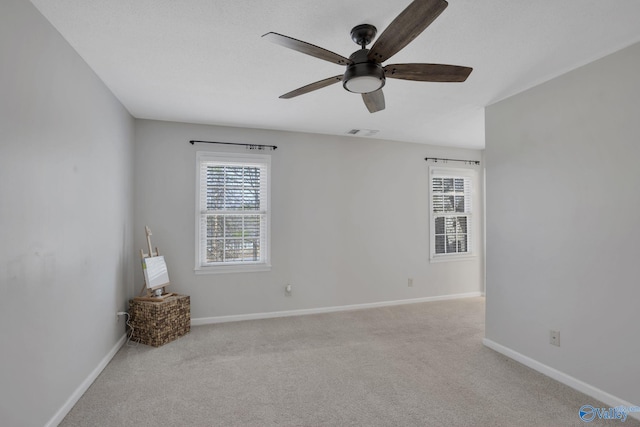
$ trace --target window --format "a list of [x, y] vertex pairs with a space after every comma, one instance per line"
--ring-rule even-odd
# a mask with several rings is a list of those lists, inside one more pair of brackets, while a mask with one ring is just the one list
[[202, 152], [198, 152], [198, 192], [196, 227], [197, 256], [196, 267], [197, 272], [233, 272], [270, 270], [269, 245], [270, 213], [269, 209], [270, 155], [248, 155]]
[[452, 169], [430, 168], [431, 210], [431, 261], [460, 258], [472, 255], [472, 191], [474, 171], [463, 169]]

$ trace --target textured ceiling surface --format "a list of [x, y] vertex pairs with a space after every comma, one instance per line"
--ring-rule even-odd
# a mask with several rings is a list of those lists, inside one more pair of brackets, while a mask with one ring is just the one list
[[347, 56], [359, 48], [350, 38], [350, 28], [365, 22], [377, 26], [379, 35], [410, 1], [354, 0], [274, 0], [270, 1], [238, 0], [30, 0], [92, 68], [134, 117], [140, 118], [341, 135], [354, 128], [378, 130], [373, 138], [475, 148], [484, 148], [484, 107], [632, 44], [640, 40], [640, 0], [449, 0], [449, 6], [423, 33], [386, 63], [424, 62], [470, 66], [475, 69], [465, 83], [429, 83], [388, 79], [385, 88], [386, 110], [369, 114], [359, 95], [346, 92], [339, 83], [286, 101], [278, 96], [309, 83], [342, 73], [345, 68], [271, 43], [260, 36], [273, 30]]

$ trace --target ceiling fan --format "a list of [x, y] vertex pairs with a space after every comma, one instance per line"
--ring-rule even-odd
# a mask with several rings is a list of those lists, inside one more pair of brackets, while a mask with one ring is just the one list
[[277, 33], [271, 32], [261, 36], [272, 42], [297, 51], [331, 62], [347, 66], [346, 71], [342, 74], [327, 78], [304, 86], [280, 96], [283, 99], [288, 99], [320, 89], [341, 81], [347, 91], [361, 94], [366, 106], [371, 113], [383, 110], [386, 106], [382, 89], [387, 78], [432, 82], [464, 82], [472, 71], [470, 67], [451, 65], [419, 63], [395, 64], [383, 66], [382, 63], [397, 53], [414, 39], [441, 14], [448, 5], [447, 0], [414, 0], [405, 10], [401, 12], [381, 34], [370, 49], [366, 49], [378, 32], [375, 26], [368, 24], [358, 25], [351, 30], [351, 39], [362, 48], [356, 51], [348, 58], [309, 43]]

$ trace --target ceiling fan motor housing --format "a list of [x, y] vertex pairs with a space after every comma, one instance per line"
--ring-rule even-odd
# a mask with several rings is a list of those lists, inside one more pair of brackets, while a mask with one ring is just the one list
[[374, 61], [369, 60], [368, 55], [369, 49], [362, 49], [353, 53], [349, 59], [353, 62], [347, 68], [344, 74], [343, 81], [343, 87], [348, 91], [356, 93], [367, 93], [375, 91], [381, 88], [385, 85], [385, 73], [381, 65]]

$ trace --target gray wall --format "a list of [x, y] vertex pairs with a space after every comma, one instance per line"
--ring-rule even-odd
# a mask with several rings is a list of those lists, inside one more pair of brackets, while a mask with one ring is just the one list
[[[640, 43], [522, 93], [486, 109], [487, 227], [487, 302], [486, 335], [488, 339], [628, 402], [640, 404], [640, 342], [638, 338], [640, 289], [640, 228], [636, 222], [640, 205], [640, 80]], [[561, 330], [561, 348], [549, 345], [549, 329]]]
[[[152, 242], [166, 257], [172, 290], [191, 295], [192, 318], [201, 318], [328, 307], [482, 291], [483, 263], [482, 255], [470, 261], [429, 263], [428, 163], [423, 159], [428, 156], [480, 159], [481, 151], [437, 148], [426, 145], [296, 133], [148, 121], [136, 121], [135, 196], [135, 250], [146, 248], [144, 225], [149, 225], [153, 233]], [[195, 158], [197, 150], [230, 150], [221, 146], [187, 144], [190, 139], [278, 145], [272, 156], [272, 271], [260, 273], [195, 275]], [[481, 230], [482, 196], [479, 187], [476, 202], [476, 229]], [[136, 287], [142, 286], [143, 281], [140, 269], [136, 269]], [[293, 295], [285, 298], [284, 287], [288, 282], [293, 288]], [[407, 287], [408, 277], [414, 278], [414, 287]], [[480, 232], [476, 250], [483, 248]]]
[[132, 250], [133, 193], [132, 189], [133, 119], [83, 61], [27, 0], [3, 0], [0, 5], [0, 386], [0, 424], [4, 426], [41, 426], [49, 421], [124, 335], [124, 324], [116, 322], [115, 311], [126, 309], [127, 297], [132, 294], [134, 257]]

